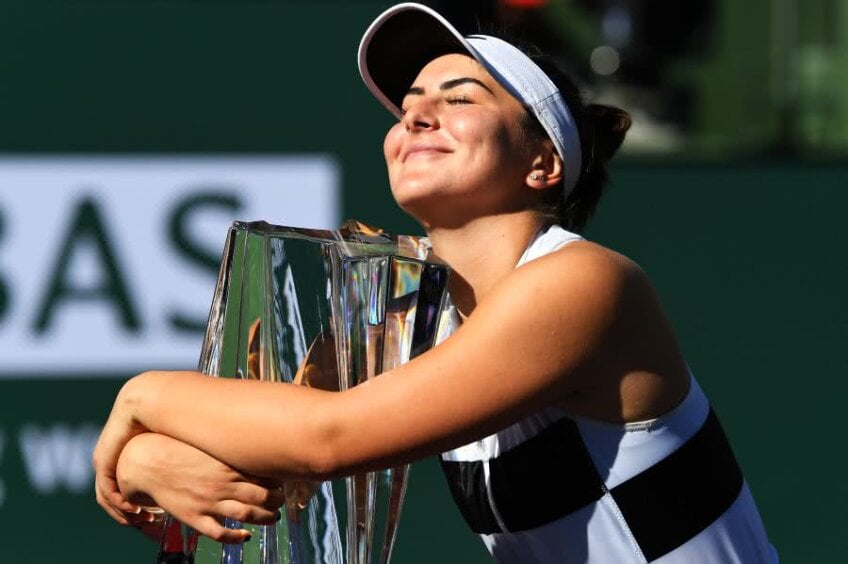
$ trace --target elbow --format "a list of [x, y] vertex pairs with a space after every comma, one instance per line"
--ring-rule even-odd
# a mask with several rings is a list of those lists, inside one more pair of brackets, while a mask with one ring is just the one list
[[315, 481], [324, 481], [334, 479], [343, 475], [339, 461], [332, 449], [320, 446], [313, 449], [311, 454], [306, 462], [305, 470], [306, 478]]
[[311, 417], [312, 423], [310, 438], [303, 446], [305, 450], [303, 462], [305, 477], [312, 480], [326, 480], [336, 478], [344, 474], [345, 467], [344, 458], [344, 449], [340, 446], [343, 442], [342, 434], [344, 426], [339, 422], [338, 411], [331, 406], [336, 402], [330, 401], [327, 406], [321, 409]]

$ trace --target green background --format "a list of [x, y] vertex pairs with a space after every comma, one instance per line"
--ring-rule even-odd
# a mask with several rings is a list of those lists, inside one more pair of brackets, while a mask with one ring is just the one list
[[[705, 158], [694, 148], [673, 160], [620, 158], [612, 170], [613, 182], [588, 236], [637, 260], [652, 278], [677, 330], [690, 365], [721, 416], [783, 562], [834, 562], [848, 554], [848, 483], [844, 479], [848, 464], [840, 435], [848, 365], [845, 337], [848, 332], [848, 263], [845, 250], [848, 166], [844, 160], [813, 161], [713, 151]], [[335, 154], [342, 167], [345, 215], [401, 232], [417, 228], [394, 208], [386, 187], [381, 155], [382, 134], [392, 121], [360, 84], [354, 56], [362, 31], [386, 1], [291, 2], [12, 1], [0, 0], [0, 153], [12, 156], [39, 153]], [[6, 440], [0, 464], [6, 499], [0, 510], [0, 562], [152, 562], [155, 546], [110, 522], [95, 506], [92, 495], [74, 495], [59, 488], [50, 496], [37, 495], [29, 483], [14, 440], [24, 422], [41, 424], [103, 422], [125, 373], [101, 381], [63, 374], [61, 378], [0, 380], [0, 425]], [[485, 562], [483, 547], [465, 530], [433, 460], [415, 466], [396, 554], [396, 562]], [[747, 118], [764, 112], [743, 72], [724, 70], [720, 50], [692, 74], [724, 77], [724, 91], [736, 92], [741, 101], [709, 99], [701, 115], [715, 115], [723, 102], [736, 121], [707, 129], [709, 140], [726, 139], [708, 147], [731, 147], [733, 126], [751, 132]], [[743, 59], [756, 59], [756, 36]], [[722, 21], [733, 19], [729, 3], [723, 3]]]

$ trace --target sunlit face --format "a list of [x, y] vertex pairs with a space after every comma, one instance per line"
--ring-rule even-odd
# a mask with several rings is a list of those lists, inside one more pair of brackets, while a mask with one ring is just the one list
[[387, 132], [384, 150], [393, 195], [400, 206], [426, 225], [447, 221], [464, 221], [476, 215], [500, 213], [522, 205], [523, 183], [530, 168], [531, 152], [521, 127], [525, 110], [520, 103], [495, 81], [479, 63], [466, 55], [450, 54], [435, 58], [421, 70], [402, 102], [403, 118]]

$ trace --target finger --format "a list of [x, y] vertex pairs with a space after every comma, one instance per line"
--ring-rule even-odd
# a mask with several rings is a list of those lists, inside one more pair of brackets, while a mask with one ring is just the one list
[[168, 516], [164, 509], [160, 507], [156, 506], [144, 506], [142, 509], [143, 512], [148, 514], [152, 516], [152, 521], [157, 522], [164, 522]]
[[120, 492], [116, 480], [106, 475], [101, 474], [96, 477], [96, 488], [111, 505], [118, 510], [127, 513], [140, 513], [141, 507], [127, 501]]
[[269, 496], [266, 504], [262, 504], [263, 507], [270, 509], [277, 509], [285, 505], [286, 501], [286, 493], [284, 487], [279, 487], [275, 488], [269, 489]]
[[193, 527], [196, 531], [218, 542], [229, 544], [240, 544], [249, 541], [251, 538], [250, 532], [244, 529], [229, 529], [225, 527], [218, 521], [214, 518], [210, 516], [202, 516], [187, 524]]
[[150, 510], [144, 510], [140, 507], [136, 506], [136, 510], [129, 512], [123, 511], [112, 503], [111, 497], [102, 495], [104, 494], [96, 488], [95, 492], [97, 503], [114, 519], [120, 524], [133, 526], [150, 524], [160, 520], [164, 520], [164, 511], [158, 508], [150, 508]]
[[[286, 502], [286, 482], [280, 480], [272, 479], [257, 478], [248, 476], [240, 483], [236, 484], [236, 494], [231, 497], [270, 509], [282, 507]], [[266, 492], [257, 492], [258, 498], [251, 497], [247, 499], [241, 499], [238, 494], [238, 488], [245, 484], [252, 486], [257, 486], [268, 491]]]
[[271, 511], [275, 511], [285, 503], [285, 491], [281, 488], [276, 488], [270, 489], [248, 482], [242, 482], [234, 484], [230, 495], [231, 499], [241, 502], [248, 505], [260, 507]]
[[240, 522], [261, 525], [268, 525], [276, 523], [280, 518], [280, 512], [276, 510], [270, 510], [265, 508], [247, 504], [234, 500], [224, 500], [215, 504], [215, 512], [218, 516], [232, 519]]
[[127, 526], [131, 524], [124, 514], [107, 502], [99, 490], [96, 493], [96, 500], [97, 502], [105, 512], [117, 522], [122, 525]]
[[110, 492], [106, 497], [109, 502], [116, 508], [128, 514], [139, 514], [143, 511], [141, 507], [127, 501], [118, 491], [114, 492]]
[[121, 513], [113, 508], [107, 504], [100, 503], [100, 507], [114, 520], [121, 525], [126, 526], [131, 525], [130, 521]]
[[165, 518], [164, 512], [161, 513], [152, 511], [142, 510], [137, 514], [125, 514], [125, 516], [132, 526], [148, 526], [160, 522], [164, 522]]

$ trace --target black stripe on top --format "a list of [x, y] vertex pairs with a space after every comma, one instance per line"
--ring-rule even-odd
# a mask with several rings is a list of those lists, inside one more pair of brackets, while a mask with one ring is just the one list
[[[660, 462], [609, 491], [619, 508], [637, 542], [648, 560], [654, 560], [687, 542], [723, 514], [737, 498], [742, 488], [743, 477], [720, 423], [712, 409], [703, 426], [683, 445]], [[516, 532], [535, 528], [563, 517], [601, 498], [608, 491], [593, 464], [575, 423], [568, 418], [551, 425], [539, 434], [489, 462], [491, 495], [507, 531]], [[472, 530], [479, 534], [502, 533], [490, 504], [484, 476], [483, 461], [456, 462], [441, 460], [453, 498]]]
[[663, 556], [689, 540], [705, 529], [726, 511], [739, 495], [743, 484], [743, 475], [715, 413], [711, 410], [702, 428], [675, 452], [648, 469], [612, 489], [611, 493], [646, 558], [651, 561]]
[[[512, 531], [528, 530], [545, 524], [570, 513], [602, 497], [605, 492], [604, 485], [587, 451], [574, 421], [564, 418], [548, 426], [537, 435], [489, 461], [490, 481], [493, 500], [507, 530]], [[489, 502], [483, 471], [483, 461], [456, 462], [442, 460], [442, 466], [452, 494], [460, 510], [473, 531], [479, 534], [488, 534], [501, 532]]]

